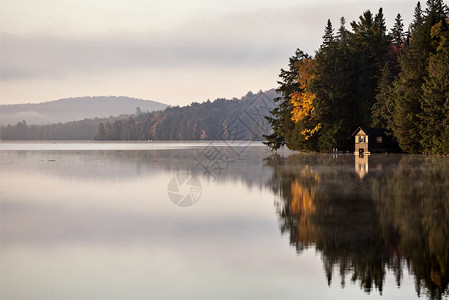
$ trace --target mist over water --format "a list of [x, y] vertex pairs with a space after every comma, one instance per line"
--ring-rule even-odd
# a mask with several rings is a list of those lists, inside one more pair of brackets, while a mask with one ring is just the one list
[[[261, 143], [240, 144], [203, 143], [0, 143], [0, 229], [1, 254], [0, 265], [0, 298], [66, 299], [195, 298], [353, 298], [448, 298], [449, 262], [449, 158], [399, 155], [376, 155], [357, 157], [353, 155], [297, 154], [286, 151], [275, 156]], [[185, 200], [195, 199], [190, 205], [182, 207], [173, 201], [172, 195]]]

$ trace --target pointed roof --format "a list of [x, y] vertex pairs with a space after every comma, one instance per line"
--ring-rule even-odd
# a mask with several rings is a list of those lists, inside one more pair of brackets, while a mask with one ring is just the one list
[[363, 127], [358, 127], [356, 131], [351, 135], [354, 136], [361, 130], [366, 134], [369, 136], [383, 136], [387, 135], [387, 130], [382, 128]]

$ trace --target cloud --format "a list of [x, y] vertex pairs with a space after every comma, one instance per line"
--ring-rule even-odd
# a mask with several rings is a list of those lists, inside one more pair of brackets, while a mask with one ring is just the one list
[[192, 19], [181, 24], [176, 28], [163, 34], [152, 32], [143, 33], [129, 32], [117, 32], [113, 34], [92, 36], [65, 36], [52, 34], [34, 33], [22, 34], [2, 33], [1, 51], [2, 55], [1, 69], [2, 80], [10, 80], [44, 78], [62, 78], [76, 74], [88, 74], [115, 71], [126, 71], [132, 69], [165, 68], [181, 68], [213, 65], [218, 67], [241, 66], [251, 67], [255, 65], [279, 63], [286, 61], [298, 46], [310, 51], [317, 47], [321, 39], [321, 28], [324, 21], [313, 16], [317, 14], [317, 7], [307, 8], [292, 7], [294, 8], [264, 9], [241, 11], [224, 14], [220, 18], [206, 15], [197, 19]]
[[[270, 88], [276, 85], [277, 73], [280, 68], [285, 68], [291, 55], [299, 48], [312, 55], [321, 43], [324, 27], [329, 17], [337, 28], [339, 18], [345, 15], [348, 25], [368, 8], [375, 12], [383, 5], [388, 27], [393, 25], [395, 14], [402, 12], [406, 26], [410, 21], [414, 6], [405, 0], [389, 1], [341, 1], [329, 3], [325, 1], [302, 3], [290, 2], [287, 7], [284, 2], [277, 5], [261, 5], [250, 1], [241, 6], [236, 2], [234, 9], [229, 9], [229, 2], [221, 3], [223, 8], [211, 4], [204, 9], [191, 9], [178, 20], [173, 16], [151, 20], [148, 25], [137, 29], [125, 25], [131, 23], [131, 7], [126, 21], [89, 31], [85, 29], [96, 22], [90, 20], [78, 25], [84, 29], [76, 32], [77, 24], [82, 19], [74, 17], [56, 27], [48, 27], [44, 30], [36, 25], [36, 30], [16, 31], [7, 26], [2, 26], [0, 49], [1, 55], [0, 73], [2, 84], [2, 101], [8, 103], [37, 97], [41, 99], [56, 97], [55, 93], [64, 97], [76, 94], [132, 93], [136, 95], [143, 95], [148, 98], [167, 97], [179, 102], [189, 99], [200, 99], [230, 94], [236, 96], [251, 89]], [[166, 90], [176, 79], [186, 86], [183, 91]], [[106, 26], [106, 20], [113, 22], [113, 17], [103, 17], [102, 26]], [[144, 14], [139, 14], [139, 25], [144, 24]]]
[[263, 40], [246, 39], [242, 37], [234, 41], [229, 38], [221, 39], [219, 35], [162, 36], [147, 35], [76, 38], [45, 35], [24, 35], [2, 34], [2, 44], [1, 48], [2, 56], [1, 68], [2, 80], [11, 80], [25, 78], [54, 78], [76, 74], [86, 74], [119, 70], [166, 67], [175, 68], [203, 65], [228, 66], [237, 65], [253, 65], [282, 58], [283, 53], [276, 48], [277, 44]]

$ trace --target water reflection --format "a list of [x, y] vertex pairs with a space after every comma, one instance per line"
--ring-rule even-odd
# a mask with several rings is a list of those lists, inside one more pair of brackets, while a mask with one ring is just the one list
[[[88, 298], [109, 299], [117, 292], [117, 298], [146, 298], [197, 298], [200, 290], [206, 289], [205, 298], [281, 298], [306, 297], [312, 298], [341, 297], [359, 299], [361, 291], [349, 283], [354, 283], [367, 293], [379, 293], [391, 298], [391, 273], [401, 290], [396, 292], [403, 296], [414, 290], [407, 287], [408, 273], [415, 279], [416, 294], [434, 298], [448, 297], [449, 265], [449, 187], [449, 158], [396, 155], [372, 155], [364, 157], [349, 155], [301, 154], [267, 156], [270, 152], [264, 147], [254, 147], [236, 157], [228, 147], [219, 147], [223, 154], [230, 158], [228, 166], [216, 177], [207, 176], [194, 160], [204, 149], [194, 147], [186, 149], [145, 150], [25, 151], [0, 151], [0, 231], [4, 281], [2, 285], [5, 294], [21, 295], [26, 292], [36, 298], [66, 298], [72, 292], [70, 283], [84, 279], [80, 285], [83, 291], [99, 278], [111, 278], [98, 286], [98, 294], [81, 294]], [[180, 172], [198, 175], [203, 188], [200, 202], [189, 209], [180, 209], [171, 203], [167, 195], [167, 186], [171, 178]], [[78, 275], [60, 279], [50, 276], [49, 269], [64, 270], [64, 266]], [[32, 289], [22, 289], [31, 279], [33, 273], [43, 279]], [[294, 248], [301, 255], [297, 256], [279, 234], [278, 226]], [[54, 286], [66, 286], [52, 297], [43, 292], [53, 291]], [[129, 277], [121, 278], [118, 266], [127, 267]], [[186, 283], [177, 287], [163, 288], [168, 282]], [[49, 257], [45, 264], [38, 264], [43, 256]], [[275, 200], [277, 220], [272, 205], [273, 193]], [[327, 282], [333, 289], [323, 289]], [[128, 288], [120, 288], [124, 281]], [[135, 263], [128, 263], [133, 256]]]
[[186, 210], [172, 204], [166, 193], [170, 179], [179, 172], [199, 172], [193, 157], [200, 149], [196, 147], [187, 149], [112, 151], [58, 151], [0, 151], [0, 299], [195, 299], [199, 297], [210, 299], [262, 298], [262, 295], [281, 295], [286, 281], [276, 282], [277, 278], [287, 277], [296, 280], [295, 276], [288, 275], [297, 257], [276, 255], [284, 248], [290, 253], [288, 246], [281, 242], [273, 212], [271, 191], [263, 185], [271, 175], [271, 169], [263, 167], [262, 160], [270, 151], [264, 147], [259, 147], [230, 162], [229, 168], [216, 181], [200, 173], [203, 193], [199, 202]]
[[[285, 158], [275, 155], [266, 159], [266, 164], [273, 168], [273, 174], [268, 183], [274, 192], [281, 196], [277, 206], [281, 232], [289, 235], [291, 244], [300, 253], [305, 249], [313, 246], [321, 253], [325, 272], [329, 286], [338, 273], [341, 286], [345, 287], [347, 278], [356, 283], [367, 293], [377, 290], [382, 294], [387, 271], [393, 271], [398, 286], [400, 286], [404, 276], [403, 271], [407, 270], [414, 275], [417, 295], [425, 294], [428, 298], [437, 299], [448, 296], [449, 268], [449, 159], [439, 157], [373, 155], [368, 157], [341, 156], [336, 159], [326, 155], [306, 154], [295, 154]], [[355, 162], [355, 170], [348, 167]]]
[[267, 179], [271, 176], [271, 171], [263, 166], [261, 162], [269, 152], [265, 147], [255, 147], [249, 151], [243, 152], [239, 157], [233, 156], [231, 147], [219, 146], [220, 152], [229, 157], [228, 166], [217, 176], [212, 176], [197, 163], [205, 148], [198, 147], [182, 149], [148, 150], [144, 151], [138, 150], [91, 150], [77, 151], [73, 150], [31, 151], [0, 151], [0, 166], [5, 173], [10, 169], [15, 172], [37, 173], [77, 181], [88, 181], [94, 179], [98, 181], [125, 181], [136, 180], [144, 175], [157, 176], [162, 172], [177, 173], [187, 173], [201, 176], [203, 180], [217, 181], [222, 183], [233, 182], [240, 182], [250, 187], [257, 187], [262, 188]]
[[361, 179], [368, 173], [369, 169], [368, 160], [369, 156], [362, 153], [355, 155], [355, 170]]

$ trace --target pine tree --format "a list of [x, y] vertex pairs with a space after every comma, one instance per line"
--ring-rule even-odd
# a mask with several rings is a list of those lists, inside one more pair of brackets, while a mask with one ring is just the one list
[[393, 76], [390, 68], [387, 62], [382, 70], [382, 76], [380, 80], [378, 85], [376, 97], [376, 101], [372, 109], [373, 121], [372, 125], [375, 127], [385, 128], [391, 130], [393, 127], [393, 116], [394, 106], [392, 94], [392, 88]]
[[404, 27], [402, 18], [400, 14], [397, 14], [393, 28], [391, 30], [391, 35], [393, 43], [394, 46], [398, 49], [402, 48], [404, 43], [404, 33], [403, 31]]
[[383, 10], [381, 7], [378, 12], [375, 16], [374, 21], [373, 35], [375, 43], [374, 47], [375, 61], [377, 68], [377, 76], [379, 76], [380, 72], [384, 65], [386, 61], [386, 56], [389, 50], [391, 43], [391, 36], [387, 34], [387, 28], [385, 24], [385, 18], [383, 14]]
[[325, 28], [325, 33], [323, 36], [323, 45], [326, 46], [330, 45], [334, 40], [334, 32], [332, 24], [330, 19], [328, 19], [327, 24]]
[[440, 1], [428, 1], [425, 15], [421, 14], [421, 8], [419, 2], [415, 10], [415, 18], [412, 24], [413, 29], [411, 42], [399, 59], [400, 63], [401, 71], [397, 79], [394, 83], [395, 110], [393, 116], [395, 137], [396, 136], [402, 149], [407, 152], [424, 152], [423, 133], [426, 127], [425, 123], [421, 117], [423, 114], [423, 92], [424, 78], [428, 77], [428, 60], [431, 53], [435, 51], [435, 45], [433, 44], [430, 36], [432, 27], [443, 19], [447, 19], [447, 7]]
[[387, 29], [386, 26], [385, 22], [385, 18], [383, 14], [383, 9], [381, 8], [379, 8], [378, 12], [375, 16], [374, 21], [374, 35], [382, 38], [385, 37]]
[[350, 23], [354, 32], [350, 34], [351, 55], [355, 63], [354, 72], [357, 77], [357, 81], [355, 88], [357, 103], [358, 118], [359, 126], [363, 125], [367, 126], [372, 123], [371, 116], [371, 109], [375, 101], [376, 90], [378, 85], [378, 81], [381, 75], [381, 71], [384, 66], [387, 59], [387, 55], [390, 49], [390, 38], [386, 32], [385, 22], [382, 9], [379, 9], [379, 11], [374, 17], [370, 11], [366, 11], [359, 17], [359, 21]]
[[[284, 145], [292, 149], [329, 150], [336, 147], [350, 150], [353, 145], [350, 135], [359, 126], [368, 126], [383, 127], [392, 130], [402, 149], [406, 152], [418, 153], [422, 152], [449, 153], [449, 65], [448, 6], [441, 0], [427, 0], [427, 8], [423, 10], [419, 1], [415, 8], [413, 21], [405, 34], [401, 15], [397, 14], [394, 25], [388, 35], [382, 8], [375, 16], [368, 10], [363, 13], [356, 22], [351, 22], [352, 31], [346, 30], [344, 17], [340, 21], [340, 26], [335, 35], [330, 19], [326, 24], [322, 43], [313, 60], [314, 70], [309, 79], [311, 83], [304, 85], [298, 72], [310, 57], [298, 50], [290, 60], [289, 70], [281, 70], [278, 92], [283, 96], [275, 100], [279, 103], [268, 118], [273, 130], [272, 134], [266, 137], [268, 146], [275, 150]], [[320, 129], [308, 135], [313, 129], [318, 123]], [[306, 136], [313, 139], [307, 142]]]
[[[355, 77], [353, 65], [354, 63], [349, 48], [349, 36], [345, 36], [348, 33], [344, 27], [344, 19], [343, 19], [336, 39], [329, 43], [327, 39], [323, 39], [323, 43], [315, 55], [316, 71], [311, 84], [311, 90], [316, 96], [316, 100], [315, 109], [318, 121], [321, 125], [320, 134], [318, 138], [318, 150], [330, 150], [333, 148], [346, 148], [350, 147], [350, 139], [348, 139], [353, 131], [354, 123], [357, 123], [357, 107], [354, 95]], [[328, 32], [329, 26], [326, 26], [325, 32]]]
[[310, 59], [310, 56], [306, 54], [301, 50], [297, 49], [294, 56], [290, 57], [289, 62], [289, 69], [287, 70], [281, 69], [279, 76], [282, 80], [278, 81], [279, 87], [276, 91], [282, 95], [274, 99], [274, 103], [278, 103], [278, 107], [274, 108], [271, 112], [271, 116], [266, 117], [272, 128], [272, 133], [269, 135], [264, 135], [266, 140], [265, 144], [269, 146], [272, 150], [276, 150], [285, 145], [291, 149], [294, 149], [295, 131], [295, 124], [291, 118], [293, 106], [291, 102], [291, 95], [296, 92], [302, 91], [299, 81], [299, 74], [297, 68], [298, 62], [304, 59]]
[[448, 15], [448, 8], [446, 4], [441, 0], [427, 0], [426, 16], [425, 20], [428, 24], [432, 24], [432, 26], [438, 23], [442, 20], [447, 19]]
[[436, 52], [429, 57], [428, 74], [425, 78], [425, 82], [423, 86], [423, 97], [421, 118], [423, 122], [422, 141], [421, 141], [424, 151], [433, 153], [444, 154], [449, 154], [449, 27], [449, 23], [442, 19], [438, 24], [434, 25], [431, 32], [431, 38], [437, 42]]
[[348, 31], [346, 28], [346, 21], [344, 17], [341, 17], [340, 22], [340, 26], [337, 33], [337, 38], [340, 43], [345, 43], [346, 45], [349, 39], [348, 32]]
[[423, 22], [423, 18], [422, 14], [423, 14], [420, 2], [418, 1], [416, 6], [414, 10], [414, 18], [410, 26], [410, 30], [408, 30], [412, 32], [414, 31], [420, 26], [421, 26]]

